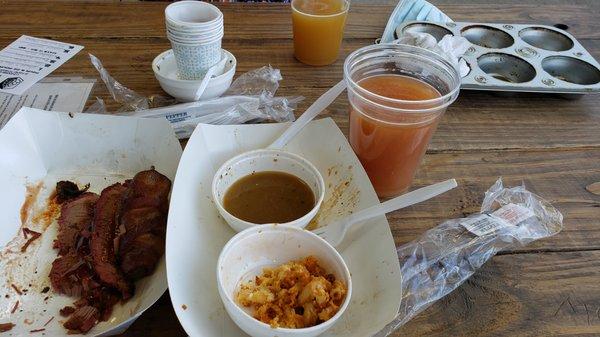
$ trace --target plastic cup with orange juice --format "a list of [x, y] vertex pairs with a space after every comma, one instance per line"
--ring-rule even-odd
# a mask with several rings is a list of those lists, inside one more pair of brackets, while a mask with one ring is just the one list
[[460, 75], [453, 65], [440, 55], [428, 50], [408, 45], [382, 44], [361, 48], [347, 57], [344, 66], [344, 75], [348, 90], [350, 127], [349, 136], [350, 143], [366, 171], [379, 197], [392, 197], [405, 192], [409, 187], [438, 123], [446, 109], [458, 96], [460, 85]]
[[292, 13], [294, 50], [295, 57], [304, 64], [319, 66], [331, 64], [337, 59], [343, 37], [344, 27], [350, 3], [346, 0], [291, 0]]

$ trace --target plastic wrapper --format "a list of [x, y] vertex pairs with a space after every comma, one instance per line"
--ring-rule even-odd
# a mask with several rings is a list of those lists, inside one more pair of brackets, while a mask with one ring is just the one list
[[185, 103], [159, 108], [138, 111], [131, 115], [146, 118], [166, 118], [171, 124], [175, 131], [178, 138], [189, 138], [198, 123], [222, 125], [266, 122], [264, 121], [283, 122], [294, 121], [293, 111], [296, 105], [302, 98], [289, 99], [282, 97], [272, 97], [267, 95], [255, 96], [247, 96], [237, 95], [235, 96], [225, 96], [205, 101]]
[[[103, 66], [99, 59], [89, 53], [90, 61], [99, 73], [101, 79], [105, 84], [107, 89], [115, 101], [122, 104], [124, 110], [130, 110], [147, 109], [151, 106], [149, 100], [126, 87], [114, 79]], [[101, 112], [101, 106], [95, 106], [95, 112]], [[103, 105], [103, 101], [99, 101]]]
[[404, 44], [416, 46], [430, 50], [445, 57], [449, 61], [450, 61], [459, 72], [460, 76], [464, 77], [470, 72], [470, 68], [467, 63], [462, 57], [471, 44], [468, 40], [461, 36], [446, 35], [438, 42], [431, 34], [420, 32], [405, 32], [396, 40], [391, 42], [395, 44]]
[[529, 191], [523, 186], [508, 188], [504, 186], [500, 178], [486, 193], [480, 212], [464, 218], [448, 220], [424, 233], [420, 238], [398, 248], [402, 277], [402, 300], [398, 316], [375, 336], [388, 336], [433, 303], [453, 291], [470, 277], [491, 258], [502, 250], [518, 248], [537, 240], [552, 236], [561, 231], [563, 218], [560, 212], [540, 197]]
[[240, 95], [262, 96], [263, 95], [274, 97], [279, 87], [279, 82], [283, 79], [279, 70], [275, 69], [268, 65], [248, 72], [241, 75], [232, 83], [230, 87], [223, 96]]
[[403, 22], [417, 20], [423, 20], [433, 22], [451, 22], [452, 20], [444, 13], [436, 7], [427, 1], [423, 0], [400, 0], [388, 20], [383, 34], [381, 38], [381, 43], [388, 43], [394, 41], [394, 34], [396, 27], [403, 23]]
[[[294, 110], [303, 97], [274, 97], [282, 77], [279, 70], [266, 66], [252, 70], [239, 76], [223, 96], [203, 101], [176, 104], [174, 99], [156, 95], [148, 98], [140, 95], [124, 86], [111, 76], [96, 57], [90, 54], [90, 59], [114, 100], [122, 105], [114, 114], [124, 115], [148, 118], [166, 118], [171, 124], [180, 140], [189, 137], [198, 123], [213, 124], [217, 125], [270, 122], [289, 122], [294, 120]], [[109, 113], [102, 99], [98, 98], [96, 102], [85, 111], [91, 113]]]
[[461, 77], [465, 77], [469, 73], [470, 68], [465, 60], [461, 57], [471, 45], [464, 37], [458, 36], [447, 35], [438, 42], [434, 37], [427, 33], [421, 32], [405, 32], [400, 36], [395, 37], [396, 28], [405, 22], [417, 20], [443, 23], [452, 21], [448, 16], [436, 7], [427, 1], [423, 0], [400, 0], [388, 20], [383, 35], [380, 40], [380, 43], [388, 43], [405, 44], [417, 46], [431, 50], [446, 57], [459, 71]]

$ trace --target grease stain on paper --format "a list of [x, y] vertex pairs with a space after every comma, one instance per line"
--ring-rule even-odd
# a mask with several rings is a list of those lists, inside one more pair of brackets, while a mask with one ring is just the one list
[[353, 182], [354, 177], [352, 166], [345, 166], [338, 164], [327, 168], [324, 178], [326, 189], [325, 197], [319, 211], [306, 228], [308, 230], [313, 230], [320, 227], [325, 226], [332, 221], [344, 217], [353, 213], [360, 199], [360, 191]]

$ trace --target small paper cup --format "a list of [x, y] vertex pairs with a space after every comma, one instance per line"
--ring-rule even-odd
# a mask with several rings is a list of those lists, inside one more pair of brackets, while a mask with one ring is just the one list
[[168, 25], [166, 25], [167, 32], [168, 32], [175, 35], [184, 35], [205, 36], [210, 35], [215, 33], [216, 32], [222, 32], [224, 29], [223, 25], [219, 26], [212, 27], [207, 29], [199, 30], [186, 30], [176, 29]]
[[218, 28], [223, 28], [224, 24], [223, 18], [205, 25], [199, 26], [190, 26], [182, 25], [172, 21], [167, 18], [165, 21], [167, 27], [173, 30], [185, 32], [202, 32]]
[[167, 37], [170, 41], [174, 41], [182, 43], [195, 44], [207, 44], [212, 42], [217, 39], [222, 39], [224, 34], [223, 29], [216, 30], [206, 34], [190, 34], [173, 32], [167, 29]]
[[193, 80], [202, 79], [205, 75], [209, 68], [218, 63], [221, 58], [221, 38], [217, 38], [205, 44], [195, 44], [182, 42], [175, 40], [171, 40], [171, 44], [174, 54], [180, 78], [187, 80]]
[[212, 188], [213, 199], [220, 214], [231, 227], [238, 232], [251, 227], [261, 226], [235, 217], [223, 207], [223, 199], [228, 189], [237, 181], [242, 178], [255, 172], [270, 171], [284, 172], [295, 176], [301, 179], [310, 187], [314, 195], [315, 200], [315, 204], [311, 210], [305, 215], [297, 219], [283, 224], [301, 228], [305, 228], [317, 213], [323, 201], [325, 193], [325, 186], [324, 181], [320, 173], [315, 166], [303, 157], [285, 151], [269, 149], [261, 149], [243, 153], [231, 159], [222, 165], [217, 171], [213, 179]]
[[180, 2], [175, 2], [166, 7], [165, 12], [165, 17], [170, 24], [181, 27], [182, 29], [189, 28], [196, 28], [205, 27], [223, 20], [223, 14], [217, 7], [209, 3], [200, 1], [178, 1]]

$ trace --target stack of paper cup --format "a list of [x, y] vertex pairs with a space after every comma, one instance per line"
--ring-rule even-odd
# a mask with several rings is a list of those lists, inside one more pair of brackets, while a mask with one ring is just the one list
[[193, 80], [202, 79], [210, 67], [218, 63], [222, 57], [221, 44], [224, 33], [222, 12], [214, 5], [199, 1], [181, 1], [170, 4], [165, 10], [167, 36], [171, 43], [179, 73], [180, 79]]

